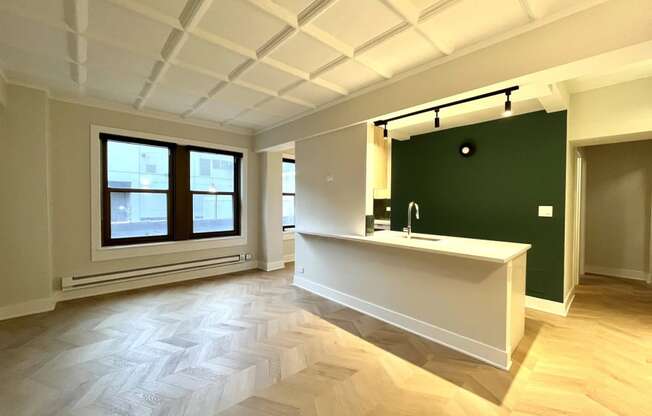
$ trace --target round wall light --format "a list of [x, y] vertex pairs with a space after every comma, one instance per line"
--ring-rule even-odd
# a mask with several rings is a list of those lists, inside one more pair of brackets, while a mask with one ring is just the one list
[[459, 152], [462, 157], [469, 157], [474, 154], [475, 150], [475, 146], [472, 143], [466, 142], [462, 144], [461, 144], [459, 148]]

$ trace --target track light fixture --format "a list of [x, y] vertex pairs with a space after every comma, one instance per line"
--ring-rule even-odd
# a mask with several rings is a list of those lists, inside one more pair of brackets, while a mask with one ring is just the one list
[[512, 115], [512, 107], [510, 99], [510, 95], [511, 91], [507, 91], [506, 94], [506, 100], [504, 106], [504, 110], [503, 115], [504, 117], [508, 117]]
[[382, 120], [378, 120], [374, 122], [374, 126], [384, 126], [384, 137], [388, 137], [387, 132], [387, 125], [389, 122], [432, 111], [435, 111], [435, 119], [434, 124], [436, 129], [440, 127], [439, 109], [440, 110], [444, 108], [490, 97], [505, 94], [506, 96], [506, 100], [504, 108], [503, 116], [512, 116], [512, 107], [510, 99], [511, 92], [518, 90], [519, 86], [510, 87], [495, 91], [447, 103], [441, 104], [435, 107], [431, 107]]

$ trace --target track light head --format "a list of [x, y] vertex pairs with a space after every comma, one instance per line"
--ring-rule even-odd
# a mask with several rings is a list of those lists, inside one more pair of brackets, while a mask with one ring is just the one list
[[504, 110], [503, 115], [504, 117], [508, 117], [512, 115], [512, 107], [510, 99], [510, 92], [507, 92], [506, 95], [506, 100], [504, 106]]
[[383, 128], [383, 136], [386, 140], [388, 137], [388, 132], [386, 124], [385, 124]]
[[434, 124], [435, 128], [439, 128], [440, 126], [440, 119], [438, 113], [439, 113], [439, 109], [435, 109], [435, 111], [436, 115]]

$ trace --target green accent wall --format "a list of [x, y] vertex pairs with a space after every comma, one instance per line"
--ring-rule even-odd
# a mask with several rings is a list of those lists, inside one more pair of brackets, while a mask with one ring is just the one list
[[[528, 295], [559, 302], [563, 300], [566, 124], [566, 112], [548, 113], [542, 111], [523, 115], [415, 136], [408, 141], [392, 141], [392, 177], [391, 228], [401, 231], [407, 222], [407, 206], [412, 199], [420, 205], [421, 220], [413, 219], [413, 232], [527, 243], [533, 244], [528, 254], [526, 291]], [[460, 144], [470, 142], [476, 146], [475, 153], [469, 158], [462, 157], [458, 151]], [[538, 217], [538, 205], [553, 205], [554, 214], [552, 218]]]

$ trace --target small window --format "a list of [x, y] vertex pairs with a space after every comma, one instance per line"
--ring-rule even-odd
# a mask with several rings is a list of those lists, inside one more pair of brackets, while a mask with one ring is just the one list
[[295, 165], [295, 161], [291, 159], [283, 159], [282, 176], [282, 222], [283, 230], [291, 229], [295, 227]]
[[101, 133], [100, 137], [102, 144], [102, 244], [106, 246], [239, 235], [241, 206], [240, 185], [241, 153], [184, 146], [163, 142], [145, 140]]

